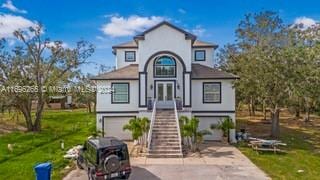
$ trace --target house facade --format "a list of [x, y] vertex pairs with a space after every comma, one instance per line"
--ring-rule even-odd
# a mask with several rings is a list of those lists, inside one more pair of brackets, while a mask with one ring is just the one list
[[[213, 67], [213, 56], [217, 45], [198, 40], [196, 36], [167, 22], [162, 22], [155, 26], [134, 37], [132, 41], [118, 45], [112, 47], [116, 58], [116, 68], [114, 71], [99, 75], [93, 78], [98, 87], [112, 87], [113, 93], [105, 93], [97, 92], [97, 129], [103, 132], [105, 136], [113, 136], [123, 139], [131, 139], [130, 132], [122, 130], [123, 125], [127, 124], [132, 117], [147, 117], [154, 122], [156, 118], [155, 112], [164, 109], [175, 110], [177, 119], [179, 116], [196, 117], [200, 120], [199, 129], [209, 129], [211, 124], [216, 124], [225, 117], [230, 116], [235, 122], [235, 90], [232, 83], [237, 79], [237, 76], [220, 70]], [[221, 133], [218, 131], [204, 137], [205, 140], [221, 140]], [[234, 133], [231, 133], [231, 140], [234, 140]], [[156, 126], [152, 122], [150, 126]]]

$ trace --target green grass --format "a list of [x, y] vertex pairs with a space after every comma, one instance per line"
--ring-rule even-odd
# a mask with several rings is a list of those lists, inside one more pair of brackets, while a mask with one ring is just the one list
[[[95, 127], [95, 115], [80, 111], [75, 111], [71, 112], [67, 111], [45, 111], [42, 123], [43, 130], [39, 133], [32, 133], [14, 132], [1, 136], [0, 137], [0, 175], [1, 179], [13, 179], [22, 180], [35, 179], [33, 167], [38, 163], [43, 162], [53, 162], [53, 168], [52, 179], [62, 179], [63, 175], [63, 169], [72, 162], [63, 158], [63, 156], [67, 150], [75, 145], [83, 143]], [[6, 144], [14, 144], [14, 152], [9, 152]], [[65, 145], [65, 150], [60, 149], [60, 141], [63, 140]]]
[[[273, 179], [302, 179], [315, 180], [320, 178], [320, 151], [319, 147], [320, 137], [320, 131], [312, 128], [304, 128], [290, 129], [282, 126], [281, 133], [281, 140], [287, 144], [286, 148], [287, 153], [281, 154], [276, 154], [264, 152], [265, 153], [257, 153], [248, 147], [244, 144], [240, 144], [238, 148], [250, 159], [259, 167], [264, 171]], [[304, 172], [299, 173], [298, 170], [303, 170]]]

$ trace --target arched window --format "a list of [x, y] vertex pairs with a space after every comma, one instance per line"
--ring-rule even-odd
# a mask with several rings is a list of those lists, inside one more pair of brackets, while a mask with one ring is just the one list
[[154, 69], [155, 77], [175, 77], [176, 75], [176, 62], [172, 57], [166, 56], [161, 56], [155, 60]]

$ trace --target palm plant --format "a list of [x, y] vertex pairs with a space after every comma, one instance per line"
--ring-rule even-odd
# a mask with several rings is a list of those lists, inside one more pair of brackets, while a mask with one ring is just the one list
[[139, 123], [142, 131], [142, 142], [144, 142], [140, 144], [144, 145], [143, 144], [147, 145], [147, 138], [148, 132], [150, 128], [150, 120], [146, 117], [142, 117], [144, 118], [141, 118]]
[[222, 130], [223, 134], [223, 137], [228, 137], [229, 140], [229, 131], [230, 129], [234, 129], [235, 128], [235, 124], [233, 123], [232, 118], [228, 116], [229, 117], [224, 118], [224, 120], [219, 122], [218, 124], [211, 124], [210, 128], [211, 130], [215, 130], [217, 129]]
[[127, 124], [123, 126], [123, 130], [127, 130], [131, 131], [132, 139], [138, 142], [143, 147], [144, 144], [146, 144], [147, 137], [146, 137], [150, 127], [150, 121], [149, 119], [145, 117], [141, 118], [133, 117], [135, 118], [130, 119], [128, 124]]
[[194, 151], [198, 150], [199, 144], [203, 142], [203, 136], [205, 135], [209, 135], [212, 133], [208, 130], [198, 130], [199, 124], [199, 119], [195, 117], [192, 117], [190, 120], [189, 118], [185, 116], [181, 116], [179, 120], [180, 124], [180, 128], [181, 136], [187, 139], [187, 142], [190, 146], [192, 151]]

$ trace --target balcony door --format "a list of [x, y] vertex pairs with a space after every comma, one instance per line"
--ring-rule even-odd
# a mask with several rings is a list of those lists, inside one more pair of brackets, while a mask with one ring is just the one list
[[171, 108], [169, 107], [173, 106], [174, 94], [174, 82], [170, 81], [160, 81], [156, 82], [156, 97], [158, 102], [157, 105], [158, 108]]

